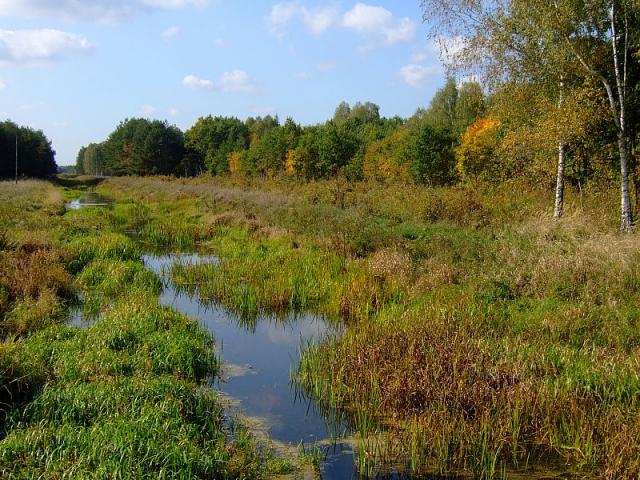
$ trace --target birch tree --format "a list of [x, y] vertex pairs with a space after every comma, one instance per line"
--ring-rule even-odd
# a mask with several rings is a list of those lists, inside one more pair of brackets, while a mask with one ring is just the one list
[[627, 113], [630, 71], [637, 68], [637, 59], [632, 56], [639, 46], [638, 1], [629, 0], [553, 0], [554, 23], [555, 33], [562, 37], [568, 52], [576, 58], [586, 74], [595, 78], [601, 83], [609, 103], [611, 119], [616, 130], [620, 165], [620, 218], [622, 231], [629, 232], [633, 227], [633, 215], [629, 185], [630, 163], [629, 153], [630, 137]]
[[[432, 39], [439, 44], [444, 58], [450, 68], [481, 76], [490, 88], [508, 82], [535, 82], [546, 94], [553, 93], [558, 99], [558, 115], [562, 114], [565, 91], [575, 66], [566, 54], [561, 38], [553, 34], [548, 24], [550, 20], [548, 2], [539, 0], [497, 0], [488, 2], [479, 0], [426, 0], [422, 3], [425, 14], [425, 21], [430, 22]], [[558, 152], [554, 214], [557, 219], [562, 215], [564, 200], [564, 175], [567, 144], [565, 136], [561, 135], [557, 138]]]
[[[631, 54], [638, 49], [638, 0], [493, 0], [423, 0], [425, 21], [430, 22], [432, 38], [439, 42], [454, 68], [476, 68], [489, 82], [522, 81], [524, 76], [551, 81], [557, 85], [558, 111], [562, 110], [567, 81], [571, 75], [588, 75], [599, 80], [610, 105], [611, 119], [617, 131], [620, 166], [621, 198], [621, 229], [628, 232], [632, 229], [633, 219], [629, 188], [629, 134], [627, 122], [628, 80], [630, 71], [636, 64]], [[554, 215], [562, 215], [566, 145], [565, 138], [558, 139], [558, 163]], [[447, 43], [463, 47], [451, 49]]]

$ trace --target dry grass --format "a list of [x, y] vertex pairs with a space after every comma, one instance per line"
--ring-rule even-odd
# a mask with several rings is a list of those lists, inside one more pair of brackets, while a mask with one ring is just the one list
[[[631, 479], [640, 476], [638, 422], [640, 407], [640, 315], [637, 308], [640, 297], [640, 243], [635, 236], [618, 235], [614, 195], [568, 192], [566, 215], [559, 223], [550, 218], [551, 200], [548, 191], [518, 181], [497, 186], [477, 185], [433, 189], [369, 182], [350, 185], [337, 202], [333, 182], [241, 181], [203, 178], [177, 181], [147, 178], [109, 180], [99, 188], [113, 197], [145, 204], [154, 215], [188, 235], [194, 235], [223, 259], [221, 266], [175, 270], [176, 278], [240, 312], [257, 314], [260, 310], [309, 309], [349, 319], [344, 334], [304, 353], [299, 379], [306, 392], [322, 404], [346, 410], [352, 426], [361, 433], [362, 459], [376, 463], [376, 452], [398, 453], [418, 472], [462, 472], [484, 478], [495, 476], [503, 469], [525, 469], [529, 462], [550, 462], [583, 475]], [[366, 439], [384, 438], [384, 448]]]

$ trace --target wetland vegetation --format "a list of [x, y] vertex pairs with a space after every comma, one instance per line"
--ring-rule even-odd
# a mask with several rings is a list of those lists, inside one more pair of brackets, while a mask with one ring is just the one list
[[[565, 474], [633, 478], [638, 470], [638, 352], [640, 337], [637, 321], [640, 246], [635, 237], [615, 233], [615, 216], [601, 216], [602, 205], [615, 205], [615, 193], [584, 196], [570, 190], [563, 220], [553, 222], [544, 191], [515, 182], [498, 186], [458, 186], [433, 189], [370, 182], [351, 185], [339, 203], [335, 200], [336, 179], [299, 185], [288, 181], [237, 181], [230, 179], [109, 178], [97, 187], [97, 192], [114, 200], [114, 207], [89, 215], [77, 211], [89, 232], [102, 223], [140, 232], [137, 241], [143, 246], [215, 252], [218, 262], [175, 264], [169, 272], [175, 285], [225, 307], [249, 324], [264, 314], [285, 316], [289, 311], [314, 312], [341, 326], [340, 331], [304, 348], [294, 378], [299, 388], [330, 416], [350, 423], [359, 472], [370, 475], [391, 470], [493, 477], [547, 469]], [[111, 232], [99, 245], [73, 249], [79, 285], [85, 292], [117, 296], [118, 283], [156, 293], [157, 283], [131, 259], [136, 253], [128, 238]], [[114, 257], [122, 258], [105, 285], [100, 262]], [[509, 193], [516, 188], [521, 193], [516, 200]]]
[[[64, 203], [81, 192], [42, 181], [30, 181], [12, 185], [2, 184], [2, 244], [1, 281], [4, 342], [1, 351], [3, 432], [0, 442], [0, 473], [7, 478], [56, 478], [60, 476], [106, 478], [260, 478], [274, 472], [291, 470], [290, 464], [276, 461], [256, 447], [252, 437], [245, 429], [225, 427], [221, 400], [206, 386], [219, 374], [219, 361], [212, 337], [193, 320], [157, 303], [161, 287], [160, 279], [141, 264], [141, 247], [122, 232], [122, 226], [131, 219], [131, 204], [105, 209], [82, 209], [65, 212]], [[80, 329], [66, 325], [66, 311], [80, 300], [100, 314], [90, 326]]]
[[[126, 118], [102, 141], [79, 149], [75, 175], [57, 174], [52, 146], [43, 133], [8, 122], [0, 123], [0, 178], [16, 178], [0, 185], [0, 476], [8, 478], [326, 478], [581, 478], [636, 479], [640, 475], [640, 249], [634, 217], [640, 205], [640, 9], [637, 1], [511, 0], [503, 2], [424, 0], [421, 4], [432, 45], [439, 45], [450, 74], [429, 104], [408, 118], [383, 116], [374, 102], [340, 103], [328, 121], [301, 126], [291, 118], [202, 116], [186, 131], [156, 119]], [[182, 83], [189, 88], [230, 93], [229, 88], [189, 74]], [[292, 2], [288, 10], [277, 4], [273, 12], [310, 20], [308, 9]], [[392, 20], [392, 12], [358, 3], [345, 19], [370, 11]], [[223, 80], [247, 80], [245, 71], [223, 74]], [[405, 73], [426, 73], [427, 66], [414, 64]]]

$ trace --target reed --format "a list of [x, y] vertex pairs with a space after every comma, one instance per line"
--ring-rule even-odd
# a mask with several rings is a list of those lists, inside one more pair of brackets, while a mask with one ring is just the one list
[[317, 312], [344, 324], [342, 335], [305, 347], [296, 377], [299, 387], [329, 411], [339, 412], [361, 436], [358, 456], [363, 473], [375, 473], [404, 466], [417, 473], [466, 474], [484, 478], [534, 474], [538, 470], [611, 478], [636, 478], [640, 473], [638, 362], [640, 345], [637, 304], [640, 299], [640, 244], [636, 237], [615, 234], [617, 218], [601, 215], [603, 204], [614, 206], [615, 198], [605, 192], [583, 193], [568, 191], [566, 215], [560, 222], [552, 220], [544, 189], [516, 181], [497, 186], [480, 184], [430, 189], [413, 186], [367, 182], [351, 184], [342, 203], [335, 204], [331, 182], [292, 183], [282, 180], [253, 180], [239, 184], [230, 179], [110, 179], [99, 187], [114, 197], [145, 202], [154, 217], [175, 228], [198, 223], [203, 233], [195, 243], [221, 257], [219, 265], [175, 266], [172, 276], [184, 288], [254, 319], [261, 314], [283, 314], [289, 310]]
[[[23, 182], [17, 187], [0, 184], [0, 198], [6, 207], [0, 214], [3, 223], [0, 238], [0, 323], [5, 340], [0, 344], [0, 476], [8, 478], [266, 478], [298, 468], [257, 445], [249, 431], [232, 437], [225, 424], [222, 406], [208, 385], [218, 375], [219, 365], [212, 337], [192, 320], [158, 304], [161, 281], [140, 262], [140, 247], [120, 231], [124, 228], [141, 229], [155, 220], [146, 206], [128, 201], [106, 209], [87, 209], [64, 213], [63, 202], [90, 186], [83, 180], [62, 179], [64, 198], [56, 187], [46, 182]], [[78, 297], [101, 310], [94, 323], [81, 330], [63, 325], [68, 306]]]

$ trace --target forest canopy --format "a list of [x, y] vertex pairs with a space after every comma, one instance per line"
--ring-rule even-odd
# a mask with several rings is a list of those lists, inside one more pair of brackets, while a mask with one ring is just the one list
[[421, 184], [442, 185], [456, 181], [455, 150], [462, 132], [485, 113], [486, 97], [477, 83], [457, 84], [451, 77], [426, 109], [420, 109], [410, 119], [381, 117], [379, 106], [370, 102], [350, 104], [343, 102], [338, 105], [332, 118], [321, 124], [302, 126], [289, 117], [283, 124], [277, 116], [252, 117], [243, 121], [234, 117], [210, 116], [199, 118], [194, 125], [183, 134], [175, 127], [157, 120], [127, 119], [102, 143], [89, 145], [79, 150], [76, 166], [78, 173], [102, 175], [144, 175], [167, 174], [187, 176], [203, 173], [255, 177], [287, 176], [302, 179], [326, 178], [340, 174], [354, 180], [372, 179], [385, 180], [412, 180]]
[[0, 178], [14, 178], [16, 174], [16, 142], [18, 155], [18, 175], [30, 177], [46, 177], [54, 174], [58, 171], [55, 159], [55, 152], [52, 148], [51, 143], [43, 132], [26, 127], [21, 127], [10, 121], [0, 122]]
[[[573, 113], [569, 121], [559, 123], [556, 104], [538, 84], [508, 83], [492, 90], [483, 89], [479, 83], [471, 81], [461, 83], [450, 77], [436, 93], [427, 108], [420, 108], [410, 118], [382, 117], [375, 103], [338, 104], [333, 117], [321, 124], [302, 126], [289, 117], [283, 122], [276, 116], [252, 117], [243, 121], [235, 117], [209, 116], [200, 118], [183, 134], [178, 128], [157, 120], [127, 119], [102, 143], [89, 145], [80, 149], [76, 166], [78, 173], [97, 175], [166, 175], [189, 176], [204, 174], [249, 177], [286, 177], [302, 181], [342, 175], [353, 181], [367, 180], [412, 182], [432, 186], [479, 181], [496, 183], [520, 176], [553, 189], [556, 180], [557, 136], [562, 128], [566, 133], [565, 181], [577, 187], [613, 185], [618, 177], [615, 150], [616, 134], [607, 121], [606, 100], [593, 85], [586, 84], [566, 99], [565, 108], [573, 108]], [[637, 138], [636, 120], [630, 126]], [[634, 155], [632, 179], [636, 181]]]

